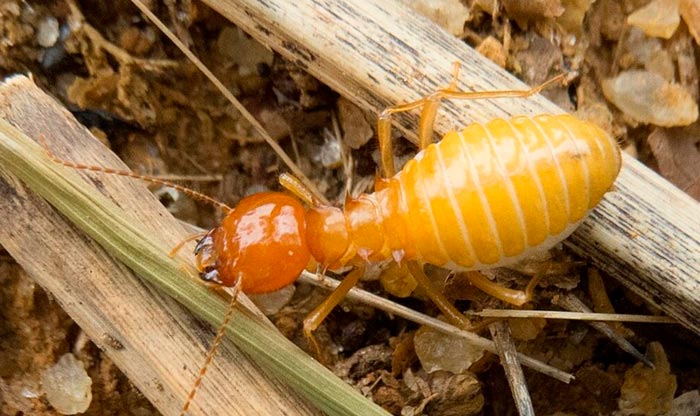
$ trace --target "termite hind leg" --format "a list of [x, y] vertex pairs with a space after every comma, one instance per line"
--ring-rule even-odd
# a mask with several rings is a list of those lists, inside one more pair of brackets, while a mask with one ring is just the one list
[[538, 274], [532, 277], [524, 290], [518, 290], [507, 288], [497, 283], [490, 280], [477, 271], [465, 272], [466, 278], [475, 286], [484, 292], [498, 299], [510, 304], [517, 306], [521, 306], [532, 300], [534, 290], [541, 279], [542, 275]]
[[475, 91], [462, 91], [457, 89], [457, 77], [459, 70], [459, 64], [455, 62], [455, 69], [453, 73], [453, 80], [449, 87], [438, 91], [435, 95], [442, 99], [474, 100], [479, 99], [512, 98], [524, 98], [534, 95], [551, 86], [558, 83], [566, 83], [573, 74], [569, 73], [562, 73], [534, 87], [528, 89], [512, 90]]
[[447, 88], [439, 90], [419, 100], [410, 103], [388, 107], [379, 115], [377, 133], [380, 149], [382, 168], [382, 173], [384, 178], [392, 177], [395, 173], [395, 169], [393, 161], [393, 149], [391, 139], [391, 116], [396, 113], [406, 112], [417, 108], [421, 108], [421, 114], [418, 128], [419, 142], [419, 149], [423, 151], [433, 140], [433, 133], [436, 116], [443, 97], [441, 94], [447, 91], [456, 91], [457, 82], [460, 66], [459, 62], [455, 62], [453, 73], [453, 79]]
[[419, 124], [419, 149], [422, 150], [432, 143], [433, 139], [433, 134], [436, 117], [443, 98], [443, 92], [448, 91], [457, 91], [457, 84], [461, 65], [457, 60], [453, 65], [453, 71], [451, 83], [445, 88], [439, 90], [423, 99], [423, 104]]
[[359, 266], [348, 274], [329, 296], [320, 304], [304, 319], [303, 326], [304, 335], [314, 347], [317, 353], [317, 357], [321, 357], [321, 349], [313, 335], [313, 331], [317, 329], [333, 309], [344, 299], [346, 295], [357, 283], [364, 273], [365, 266]]

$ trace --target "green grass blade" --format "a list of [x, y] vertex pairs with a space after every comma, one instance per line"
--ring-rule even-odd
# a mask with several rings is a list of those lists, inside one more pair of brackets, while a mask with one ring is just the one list
[[[56, 164], [47, 158], [39, 146], [4, 120], [0, 120], [0, 165], [19, 178], [34, 191], [43, 197], [72, 222], [140, 276], [180, 302], [197, 315], [213, 325], [219, 325], [227, 307], [226, 303], [209, 289], [187, 277], [177, 262], [167, 256], [168, 249], [153, 242], [141, 232], [137, 222], [71, 170]], [[278, 377], [329, 415], [387, 415], [385, 411], [365, 398], [295, 346], [267, 323], [248, 313], [237, 313], [228, 327], [227, 336], [242, 350], [261, 366]]]

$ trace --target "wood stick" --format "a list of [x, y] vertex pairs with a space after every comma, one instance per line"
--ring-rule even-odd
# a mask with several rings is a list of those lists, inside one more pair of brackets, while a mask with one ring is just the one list
[[[147, 285], [76, 228], [45, 201], [30, 191], [14, 177], [5, 175], [4, 168], [0, 189], [0, 243], [40, 285], [53, 294], [63, 307], [99, 347], [119, 366], [146, 397], [164, 414], [178, 414], [203, 360], [207, 346], [213, 339], [214, 332], [176, 302]], [[224, 341], [211, 366], [190, 414], [224, 415], [275, 414], [319, 414], [308, 403], [279, 381], [250, 361], [228, 341]], [[114, 167], [124, 166], [114, 155], [108, 152], [63, 108], [25, 77], [18, 77], [0, 86], [0, 116], [31, 136], [50, 135], [51, 143], [62, 149], [55, 152], [67, 157], [77, 157], [82, 162]], [[165, 247], [171, 247], [187, 233], [142, 184], [108, 175], [93, 180], [101, 190], [142, 223], [149, 233]]]
[[469, 311], [464, 313], [469, 316], [475, 316], [495, 318], [522, 319], [542, 318], [547, 319], [575, 320], [582, 321], [630, 322], [654, 324], [675, 324], [679, 323], [675, 319], [663, 316], [627, 314], [608, 313], [580, 312], [540, 310], [496, 309], [485, 309], [477, 312]]
[[[366, 110], [377, 112], [389, 105], [415, 100], [450, 82], [453, 61], [463, 63], [458, 87], [467, 90], [497, 90], [526, 88], [521, 82], [425, 18], [395, 1], [336, 0], [331, 2], [270, 0], [204, 0], [207, 4], [263, 43], [269, 46]], [[695, 332], [700, 333], [700, 204], [630, 157], [625, 157], [623, 169], [616, 183], [617, 191], [608, 194], [600, 205], [567, 242], [575, 251]], [[441, 134], [457, 126], [520, 114], [561, 113], [561, 109], [541, 96], [524, 99], [507, 99], [444, 103], [435, 130]], [[396, 126], [408, 137], [415, 140], [417, 114], [397, 116]]]
[[[641, 361], [651, 368], [653, 368], [653, 363], [633, 345], [619, 333], [614, 330], [607, 322], [592, 321], [587, 323], [603, 334], [624, 351]], [[561, 296], [555, 296], [551, 302], [567, 310], [572, 311], [588, 313], [593, 311], [572, 293], [568, 293]]]
[[510, 328], [506, 321], [497, 321], [488, 326], [493, 340], [498, 350], [498, 354], [506, 375], [516, 407], [520, 416], [534, 416], [535, 414], [532, 402], [521, 366], [517, 357], [518, 354], [513, 341]]

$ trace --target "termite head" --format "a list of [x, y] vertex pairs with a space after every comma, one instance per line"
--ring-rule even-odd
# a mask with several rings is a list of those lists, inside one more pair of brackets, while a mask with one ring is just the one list
[[309, 262], [310, 256], [306, 243], [306, 230], [304, 218], [304, 209], [299, 201], [285, 194], [268, 192], [251, 195], [243, 199], [226, 217], [219, 227], [213, 229], [198, 243], [195, 250], [197, 264], [202, 280], [226, 286], [234, 286], [240, 279], [243, 292], [251, 294], [270, 292], [281, 288], [293, 282]]
[[307, 239], [310, 252], [314, 259], [319, 263], [332, 269], [343, 266], [343, 257], [348, 251], [350, 244], [350, 238], [344, 214], [338, 207], [319, 206], [309, 209], [306, 214]]

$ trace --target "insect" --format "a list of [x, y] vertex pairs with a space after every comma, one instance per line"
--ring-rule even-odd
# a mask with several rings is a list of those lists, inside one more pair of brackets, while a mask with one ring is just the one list
[[[310, 205], [306, 210], [291, 197], [276, 193], [260, 194], [244, 199], [218, 227], [208, 233], [197, 245], [199, 268], [205, 280], [230, 286], [242, 278], [244, 292], [256, 293], [279, 288], [294, 281], [311, 255], [324, 269], [351, 265], [361, 270], [366, 263], [390, 260], [408, 263], [411, 274], [426, 286], [419, 264], [428, 263], [456, 271], [470, 271], [504, 266], [536, 252], [549, 249], [567, 237], [612, 186], [621, 166], [620, 152], [616, 142], [598, 127], [568, 115], [545, 115], [493, 120], [485, 124], [473, 124], [460, 131], [448, 132], [440, 142], [431, 145], [433, 120], [442, 98], [464, 99], [529, 96], [562, 78], [558, 77], [528, 91], [462, 92], [451, 86], [416, 102], [389, 108], [380, 115], [378, 128], [384, 177], [377, 180], [375, 193], [346, 199], [344, 209], [324, 205], [313, 200], [303, 186], [289, 177], [283, 177], [282, 184]], [[422, 107], [420, 127], [421, 152], [398, 173], [394, 173], [390, 143], [391, 114]], [[469, 273], [470, 280], [488, 293], [510, 303], [521, 305], [531, 298], [533, 282], [525, 291], [514, 291], [501, 287], [474, 273]], [[305, 329], [308, 335], [342, 297], [334, 295], [306, 320]], [[345, 293], [361, 275], [361, 271], [350, 275], [336, 293]], [[249, 258], [262, 264], [276, 263], [275, 270], [247, 263]], [[253, 243], [248, 241], [251, 235], [262, 237]], [[250, 269], [256, 270], [255, 277], [246, 277]], [[456, 81], [459, 69], [456, 65], [454, 76]]]
[[[462, 130], [447, 133], [439, 143], [431, 143], [434, 120], [442, 99], [474, 99], [529, 96], [560, 80], [560, 76], [527, 91], [463, 92], [455, 88], [460, 66], [456, 65], [451, 85], [415, 102], [388, 108], [379, 115], [378, 129], [383, 175], [377, 179], [374, 193], [346, 199], [343, 209], [322, 204], [293, 176], [283, 175], [279, 182], [295, 196], [277, 192], [263, 192], [244, 198], [233, 208], [214, 202], [228, 212], [220, 225], [204, 234], [195, 235], [183, 242], [198, 239], [195, 250], [196, 264], [202, 279], [215, 285], [234, 286], [248, 294], [271, 292], [291, 284], [313, 258], [323, 270], [351, 266], [355, 267], [336, 290], [304, 320], [304, 333], [313, 340], [312, 333], [362, 276], [367, 263], [386, 261], [406, 263], [410, 273], [450, 321], [462, 327], [469, 327], [469, 323], [430, 282], [421, 268], [426, 263], [465, 273], [472, 283], [489, 294], [512, 304], [521, 305], [530, 299], [538, 278], [534, 278], [523, 291], [503, 287], [481, 276], [477, 270], [504, 266], [536, 252], [549, 249], [567, 237], [612, 186], [621, 166], [620, 151], [615, 141], [595, 125], [567, 115], [522, 116], [509, 119], [495, 119], [485, 124], [473, 123]], [[398, 172], [394, 171], [390, 131], [392, 114], [413, 110], [421, 107], [420, 132], [420, 152]], [[56, 162], [75, 168], [95, 170], [160, 182], [141, 175], [64, 161], [49, 153]], [[193, 390], [183, 410], [183, 415], [195, 394]]]

